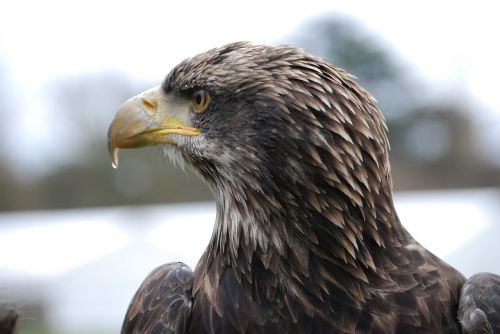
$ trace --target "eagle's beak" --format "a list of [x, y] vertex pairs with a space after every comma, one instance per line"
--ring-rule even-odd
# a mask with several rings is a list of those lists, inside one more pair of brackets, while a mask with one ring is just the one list
[[195, 136], [199, 134], [199, 130], [189, 126], [181, 120], [185, 117], [182, 106], [165, 97], [158, 86], [142, 93], [128, 100], [121, 106], [108, 130], [108, 148], [113, 167], [117, 169], [118, 163], [118, 152], [120, 148], [136, 148], [150, 145], [161, 144], [175, 144], [175, 141], [168, 136], [174, 134], [189, 136]]

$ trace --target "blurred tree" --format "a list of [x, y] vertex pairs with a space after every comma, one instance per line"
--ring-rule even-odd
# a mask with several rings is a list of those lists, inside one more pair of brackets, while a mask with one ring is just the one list
[[11, 99], [10, 84], [9, 86], [8, 74], [0, 58], [0, 166], [5, 164], [5, 146], [6, 141], [4, 128], [6, 123], [7, 115], [10, 109]]
[[291, 40], [295, 44], [335, 65], [345, 69], [357, 77], [359, 83], [374, 95], [387, 120], [391, 150], [391, 160], [396, 190], [460, 187], [500, 186], [500, 172], [498, 168], [487, 164], [481, 157], [478, 148], [477, 127], [472, 118], [473, 113], [466, 108], [471, 104], [461, 90], [456, 92], [454, 96], [431, 100], [425, 97], [430, 88], [414, 76], [388, 45], [351, 19], [337, 16], [326, 16], [307, 23]]
[[13, 109], [13, 101], [11, 85], [9, 78], [9, 73], [0, 58], [0, 190], [0, 210], [7, 208], [12, 208], [16, 207], [13, 203], [20, 194], [20, 188], [13, 176], [11, 171], [9, 158], [7, 152], [7, 146], [9, 142], [6, 136], [6, 127], [9, 123], [9, 115]]

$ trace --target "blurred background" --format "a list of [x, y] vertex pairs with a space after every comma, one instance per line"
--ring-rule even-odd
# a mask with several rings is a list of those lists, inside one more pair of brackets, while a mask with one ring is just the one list
[[143, 277], [157, 264], [180, 259], [194, 267], [211, 233], [215, 210], [209, 190], [189, 171], [177, 170], [154, 148], [121, 152], [120, 169], [112, 170], [106, 147], [106, 131], [118, 107], [128, 98], [159, 83], [172, 67], [188, 56], [240, 39], [269, 44], [291, 43], [351, 72], [376, 97], [388, 123], [391, 146], [391, 160], [397, 205], [403, 222], [423, 244], [467, 274], [487, 270], [500, 272], [500, 262], [494, 257], [500, 250], [500, 95], [498, 91], [500, 45], [496, 42], [500, 24], [496, 2], [423, 1], [411, 3], [391, 1], [275, 1], [256, 1], [241, 3], [230, 1], [47, 1], [19, 0], [0, 3], [0, 303], [14, 306], [21, 314], [19, 333], [117, 333], [127, 304]]

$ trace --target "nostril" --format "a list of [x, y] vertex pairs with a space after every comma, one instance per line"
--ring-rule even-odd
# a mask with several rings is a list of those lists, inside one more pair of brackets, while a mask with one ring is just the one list
[[143, 107], [146, 111], [151, 112], [151, 113], [156, 112], [157, 108], [157, 106], [156, 101], [147, 99], [146, 98], [142, 98], [141, 100]]

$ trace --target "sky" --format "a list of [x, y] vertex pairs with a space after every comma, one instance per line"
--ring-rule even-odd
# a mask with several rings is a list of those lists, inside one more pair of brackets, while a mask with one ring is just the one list
[[[249, 2], [221, 1], [111, 1], [107, 0], [69, 1], [46, 0], [3, 1], [0, 7], [0, 69], [12, 85], [9, 90], [16, 112], [1, 116], [10, 125], [2, 136], [3, 144], [0, 148], [18, 166], [48, 165], [43, 157], [50, 155], [55, 162], [58, 158], [71, 157], [71, 140], [61, 141], [61, 135], [71, 139], [70, 130], [58, 125], [58, 116], [51, 111], [48, 104], [47, 88], [55, 79], [103, 71], [115, 71], [139, 80], [158, 83], [169, 70], [182, 59], [216, 46], [239, 40], [270, 44], [284, 42], [315, 15], [344, 14], [356, 19], [382, 38], [418, 76], [433, 83], [437, 92], [459, 88], [479, 102], [478, 118], [487, 125], [483, 135], [490, 140], [500, 133], [500, 96], [496, 82], [500, 75], [500, 45], [497, 41], [500, 22], [496, 17], [500, 6], [494, 1], [421, 1], [417, 2], [379, 1], [253, 1]], [[110, 109], [109, 118], [115, 113]]]

